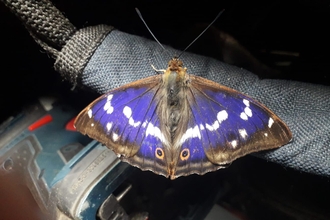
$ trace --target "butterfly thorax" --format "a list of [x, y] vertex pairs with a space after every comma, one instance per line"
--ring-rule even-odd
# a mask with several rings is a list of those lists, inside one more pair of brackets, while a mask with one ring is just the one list
[[182, 116], [188, 112], [188, 104], [186, 98], [186, 91], [188, 84], [188, 78], [189, 76], [186, 72], [186, 68], [183, 67], [182, 61], [176, 58], [170, 60], [168, 67], [164, 72], [163, 77], [163, 96], [167, 98], [162, 100], [159, 106], [158, 113], [163, 119], [162, 122], [166, 122], [161, 125], [161, 127], [168, 132], [166, 132], [170, 141], [172, 146], [177, 140], [182, 133], [186, 128], [186, 124], [181, 121], [189, 117]]

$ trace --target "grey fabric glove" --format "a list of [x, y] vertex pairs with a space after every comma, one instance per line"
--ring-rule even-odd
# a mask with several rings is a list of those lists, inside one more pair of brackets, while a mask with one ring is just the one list
[[[252, 97], [264, 104], [279, 116], [289, 127], [293, 134], [293, 141], [280, 149], [253, 154], [267, 160], [302, 171], [319, 175], [330, 176], [330, 93], [329, 87], [298, 82], [279, 80], [261, 80], [255, 75], [243, 69], [220, 62], [211, 58], [185, 53], [181, 58], [188, 70], [188, 73], [198, 75], [235, 89]], [[59, 49], [50, 44], [47, 36], [40, 37], [40, 30], [31, 35], [49, 52], [56, 58], [55, 69], [59, 71], [65, 79], [71, 81], [73, 85], [83, 85], [101, 94], [121, 85], [155, 74], [151, 64], [160, 69], [165, 69], [169, 60], [168, 54], [163, 52], [159, 45], [153, 41], [121, 32], [105, 25], [89, 27], [76, 31], [64, 17], [61, 21], [56, 23], [59, 30], [65, 27], [70, 27], [70, 31], [66, 32], [65, 45], [61, 45]], [[168, 48], [170, 54], [176, 55], [181, 52]], [[35, 27], [27, 27], [30, 32]], [[26, 3], [27, 1], [16, 1]]]
[[[260, 79], [255, 75], [245, 70], [218, 61], [211, 58], [185, 53], [181, 58], [188, 69], [188, 73], [198, 75], [235, 89], [250, 96], [263, 103], [278, 115], [281, 119], [287, 123], [293, 134], [293, 141], [285, 146], [275, 150], [254, 154], [270, 161], [305, 172], [326, 176], [330, 176], [330, 153], [329, 149], [330, 139], [330, 87], [315, 85], [293, 81]], [[169, 58], [167, 54], [163, 52], [159, 45], [155, 42], [139, 37], [113, 30], [107, 36], [99, 46], [89, 61], [81, 74], [77, 77], [83, 85], [91, 88], [101, 94], [122, 85], [154, 74], [151, 64], [160, 69], [166, 68]], [[170, 48], [166, 48], [174, 55], [181, 53]]]

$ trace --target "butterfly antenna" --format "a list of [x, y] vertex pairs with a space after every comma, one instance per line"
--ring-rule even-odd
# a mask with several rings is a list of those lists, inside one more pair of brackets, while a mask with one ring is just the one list
[[155, 40], [161, 47], [162, 49], [168, 53], [169, 53], [164, 47], [158, 40], [152, 32], [143, 18], [141, 13], [138, 8], [135, 8], [136, 11], [138, 15], [142, 21], [145, 25], [147, 29]]
[[185, 49], [181, 52], [177, 58], [179, 58], [191, 45], [205, 33], [209, 28], [220, 16], [225, 10], [224, 8], [223, 10], [218, 13], [218, 14], [210, 24], [195, 38]]

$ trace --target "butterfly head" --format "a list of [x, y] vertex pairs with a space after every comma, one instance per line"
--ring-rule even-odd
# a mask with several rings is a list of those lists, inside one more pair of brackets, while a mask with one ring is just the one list
[[185, 80], [187, 73], [186, 75], [187, 68], [183, 67], [183, 62], [179, 59], [177, 57], [173, 57], [169, 62], [168, 64], [168, 68], [164, 71], [164, 75], [163, 77], [164, 81], [169, 81], [184, 82], [184, 78]]
[[168, 67], [171, 71], [175, 71], [181, 68], [183, 68], [183, 62], [176, 57], [174, 57], [169, 61], [168, 66]]

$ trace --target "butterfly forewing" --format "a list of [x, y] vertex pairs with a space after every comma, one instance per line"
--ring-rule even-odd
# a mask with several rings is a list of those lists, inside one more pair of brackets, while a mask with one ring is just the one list
[[166, 142], [165, 138], [159, 130], [159, 119], [156, 113], [159, 100], [160, 75], [156, 75], [124, 86], [109, 92], [97, 99], [83, 110], [78, 116], [75, 122], [75, 126], [77, 130], [84, 134], [88, 134], [92, 138], [97, 140], [104, 144], [116, 153], [125, 161], [144, 170], [152, 170], [157, 173], [162, 175], [167, 176], [167, 166], [164, 151], [164, 146]]

